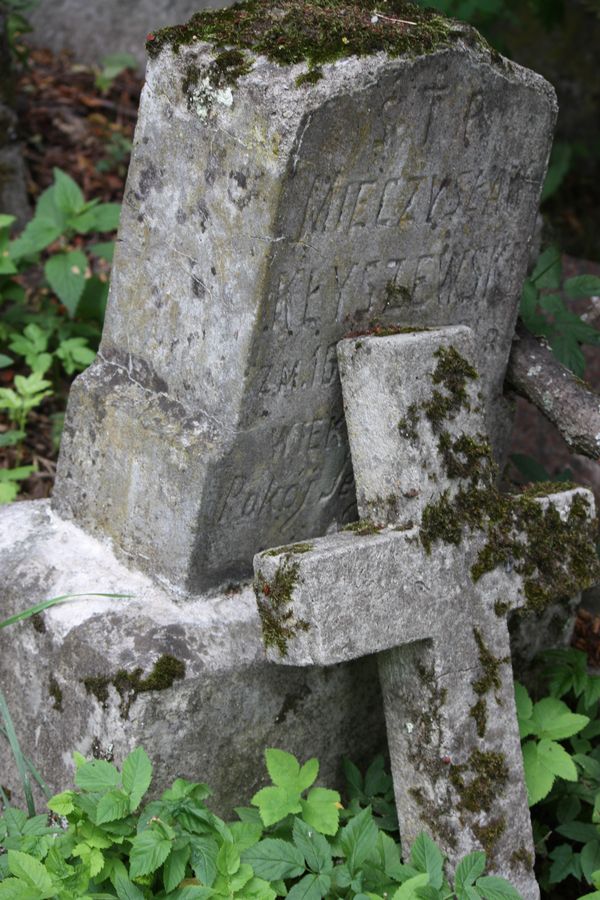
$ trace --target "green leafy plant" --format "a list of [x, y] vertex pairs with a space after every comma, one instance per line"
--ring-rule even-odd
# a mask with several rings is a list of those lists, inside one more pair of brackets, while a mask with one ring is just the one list
[[301, 765], [295, 757], [281, 750], [267, 750], [265, 756], [272, 783], [253, 796], [250, 807], [237, 808], [237, 820], [227, 823], [212, 812], [205, 803], [211, 792], [206, 784], [179, 779], [155, 801], [142, 805], [151, 783], [152, 766], [144, 750], [138, 747], [125, 760], [121, 770], [104, 759], [88, 761], [75, 753], [75, 788], [51, 797], [48, 808], [65, 823], [64, 829], [50, 826], [43, 816], [28, 818], [21, 812], [8, 807], [0, 819], [0, 843], [7, 852], [0, 856], [0, 898], [73, 900], [88, 896], [134, 900], [157, 897], [190, 900], [218, 897], [269, 900], [285, 895], [292, 900], [351, 897], [361, 900], [417, 900], [418, 896], [439, 900], [486, 898], [490, 900], [518, 900], [520, 894], [502, 878], [485, 875], [485, 853], [474, 852], [458, 863], [453, 890], [444, 873], [444, 855], [425, 833], [416, 839], [407, 863], [401, 863], [400, 846], [377, 825], [370, 806], [346, 817], [346, 824], [339, 825], [340, 799], [338, 792], [314, 785], [320, 768], [314, 758]]
[[41, 403], [43, 399], [51, 394], [51, 382], [45, 380], [39, 371], [34, 371], [30, 376], [16, 375], [14, 379], [14, 388], [0, 388], [0, 409], [6, 410], [8, 417], [15, 425], [18, 432], [24, 432], [29, 413]]
[[567, 279], [563, 285], [561, 255], [557, 248], [551, 247], [542, 253], [532, 274], [525, 282], [521, 299], [520, 314], [526, 326], [532, 333], [546, 338], [555, 356], [579, 377], [584, 376], [585, 362], [581, 347], [582, 343], [600, 347], [600, 332], [567, 308], [561, 295], [555, 292], [561, 289], [572, 299], [589, 297], [600, 294], [600, 278], [592, 275], [583, 275]]
[[517, 683], [515, 687], [516, 706], [522, 745], [524, 766], [529, 805], [533, 805], [548, 795], [557, 777], [572, 781], [577, 781], [577, 769], [571, 755], [558, 741], [571, 737], [584, 729], [589, 723], [589, 717], [571, 712], [565, 703], [554, 697], [546, 697], [534, 704], [525, 687]]
[[[517, 705], [524, 723], [536, 720], [537, 737], [543, 728], [546, 742], [561, 741], [562, 752], [555, 754], [546, 752], [538, 753], [530, 770], [532, 790], [545, 788], [552, 777], [552, 787], [534, 805], [532, 811], [536, 848], [540, 863], [540, 884], [547, 890], [569, 879], [593, 884], [600, 867], [600, 747], [597, 740], [600, 735], [600, 677], [589, 674], [586, 654], [573, 649], [558, 649], [543, 653], [541, 674], [550, 694], [530, 707], [523, 693]], [[528, 771], [527, 758], [525, 764], [526, 778]]]
[[32, 27], [26, 16], [39, 6], [39, 0], [0, 0], [0, 12], [6, 13], [6, 29], [9, 48], [14, 57], [22, 63], [26, 63], [28, 58], [28, 50], [19, 42], [22, 36], [32, 31]]
[[95, 84], [98, 89], [104, 93], [107, 93], [113, 85], [115, 79], [124, 71], [128, 69], [135, 71], [138, 67], [138, 61], [132, 54], [123, 52], [106, 55], [101, 61], [101, 68], [97, 73], [95, 79]]

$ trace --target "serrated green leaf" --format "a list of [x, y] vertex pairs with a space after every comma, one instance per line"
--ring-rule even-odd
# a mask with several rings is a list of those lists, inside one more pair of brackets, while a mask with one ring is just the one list
[[93, 761], [80, 763], [75, 775], [75, 782], [77, 786], [83, 790], [94, 792], [101, 792], [111, 790], [119, 785], [121, 780], [120, 775], [115, 766], [104, 760], [91, 760]]
[[307, 824], [324, 834], [333, 836], [337, 832], [339, 825], [340, 796], [338, 792], [329, 789], [317, 787], [310, 790], [306, 799], [301, 801], [302, 817]]
[[300, 791], [298, 784], [298, 778], [300, 770], [300, 765], [296, 757], [289, 753], [279, 749], [271, 748], [266, 750], [265, 755], [267, 769], [274, 785], [286, 788]]
[[531, 718], [536, 727], [536, 734], [541, 738], [548, 738], [552, 740], [560, 740], [570, 737], [585, 728], [589, 721], [589, 717], [572, 713], [564, 702], [554, 697], [546, 697], [534, 705]]
[[256, 875], [269, 881], [299, 877], [305, 870], [305, 863], [303, 853], [294, 845], [284, 840], [273, 838], [267, 838], [242, 853], [243, 862], [252, 866]]
[[187, 865], [191, 854], [191, 848], [188, 843], [182, 847], [172, 850], [164, 865], [163, 876], [163, 882], [166, 894], [172, 891], [184, 880]]
[[533, 272], [531, 276], [531, 280], [539, 291], [541, 289], [556, 290], [560, 288], [562, 276], [562, 264], [560, 251], [557, 247], [553, 246], [546, 249], [539, 257]]
[[28, 886], [36, 889], [39, 893], [40, 900], [54, 896], [54, 890], [53, 883], [43, 864], [33, 857], [26, 853], [15, 850], [8, 850], [7, 856], [8, 860], [8, 867], [11, 874], [24, 882]]
[[11, 242], [9, 250], [11, 259], [18, 261], [24, 257], [32, 256], [49, 246], [61, 235], [62, 229], [52, 221], [37, 216], [28, 223], [20, 236], [15, 240]]
[[437, 889], [441, 887], [443, 880], [443, 868], [444, 858], [440, 850], [431, 838], [423, 831], [416, 839], [411, 849], [410, 860], [411, 864], [418, 870], [427, 872], [429, 876], [429, 883], [433, 888]]
[[212, 837], [194, 836], [191, 840], [191, 864], [195, 875], [202, 883], [208, 886], [212, 886], [217, 874], [217, 869], [216, 862], [219, 849], [217, 843]]
[[99, 825], [125, 818], [130, 813], [129, 797], [124, 791], [118, 790], [114, 790], [106, 793], [98, 802], [96, 813], [96, 824]]
[[419, 900], [418, 889], [427, 885], [429, 877], [427, 873], [422, 873], [407, 880], [392, 896], [392, 900]]
[[25, 882], [20, 879], [14, 878], [8, 878], [0, 882], [0, 896], [1, 900], [40, 900], [41, 896], [39, 892], [35, 888], [28, 886]]
[[68, 816], [74, 809], [73, 796], [74, 796], [72, 791], [67, 791], [54, 795], [47, 803], [49, 809], [61, 816]]
[[262, 789], [252, 797], [251, 803], [258, 807], [263, 824], [267, 827], [285, 818], [288, 814], [301, 812], [302, 808], [298, 792], [280, 787], [273, 786]]
[[150, 760], [143, 748], [138, 747], [127, 756], [123, 764], [122, 771], [122, 781], [124, 790], [130, 795], [130, 811], [133, 812], [138, 806], [149, 787], [152, 779], [152, 765]]
[[483, 876], [476, 881], [477, 888], [486, 900], [523, 900], [518, 891], [506, 880], [497, 876]]
[[54, 254], [45, 264], [44, 269], [45, 276], [49, 284], [69, 313], [71, 317], [75, 315], [79, 301], [84, 291], [86, 280], [85, 275], [87, 267], [87, 259], [84, 253], [80, 251], [72, 251], [65, 253]]
[[554, 775], [569, 781], [577, 781], [577, 769], [571, 757], [568, 753], [561, 745], [554, 741], [547, 739], [542, 739], [538, 745], [537, 751], [540, 762]]
[[238, 870], [240, 866], [240, 855], [236, 847], [232, 844], [224, 842], [218, 850], [216, 861], [217, 869], [226, 878], [235, 874]]
[[130, 855], [130, 874], [131, 878], [152, 874], [165, 862], [172, 850], [172, 841], [165, 838], [152, 827], [133, 837]]
[[118, 229], [121, 207], [119, 203], [100, 203], [91, 211], [92, 217], [92, 230], [100, 232], [105, 232], [114, 231]]
[[353, 818], [343, 830], [340, 836], [340, 843], [346, 857], [346, 863], [351, 873], [355, 873], [376, 847], [378, 836], [378, 830], [373, 818], [371, 808], [369, 806], [358, 815]]
[[598, 829], [594, 824], [578, 821], [567, 822], [556, 827], [557, 833], [575, 842], [585, 843], [596, 840], [599, 835]]
[[54, 189], [53, 200], [55, 205], [65, 216], [70, 217], [77, 214], [83, 207], [85, 203], [84, 197], [80, 189], [76, 183], [68, 174], [57, 168], [54, 168]]
[[293, 886], [287, 895], [288, 900], [321, 900], [321, 898], [326, 897], [330, 887], [331, 881], [326, 875], [307, 874], [297, 884]]
[[529, 807], [543, 799], [550, 791], [554, 782], [554, 775], [548, 771], [546, 767], [540, 762], [537, 751], [537, 741], [529, 740], [522, 746], [522, 750], [526, 785], [527, 789]]
[[329, 873], [333, 866], [331, 848], [326, 838], [317, 831], [306, 824], [300, 818], [295, 817], [293, 827], [293, 842], [303, 855], [307, 865], [313, 872], [318, 873], [324, 872]]
[[235, 846], [240, 853], [256, 844], [261, 839], [263, 830], [262, 821], [258, 823], [252, 822], [233, 822], [229, 826]]
[[477, 878], [481, 876], [485, 870], [486, 858], [486, 854], [482, 851], [474, 851], [463, 858], [457, 867], [455, 875], [455, 889], [458, 893], [467, 886], [473, 885]]
[[135, 885], [125, 873], [119, 872], [114, 876], [113, 883], [119, 900], [144, 900], [145, 896], [143, 892]]

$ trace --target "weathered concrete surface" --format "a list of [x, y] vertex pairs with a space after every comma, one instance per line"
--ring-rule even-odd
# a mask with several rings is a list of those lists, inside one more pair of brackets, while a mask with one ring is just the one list
[[128, 0], [125, 5], [119, 0], [104, 0], [100, 3], [91, 3], [87, 0], [41, 0], [40, 5], [28, 15], [33, 27], [33, 34], [27, 37], [39, 46], [48, 46], [56, 52], [66, 49], [71, 51], [78, 62], [99, 63], [106, 55], [118, 52], [132, 53], [143, 67], [146, 61], [145, 40], [148, 33], [161, 27], [185, 21], [200, 10], [231, 5], [221, 0]]
[[[345, 340], [337, 348], [359, 508], [365, 530], [336, 534], [255, 556], [255, 588], [266, 648], [272, 660], [293, 666], [336, 663], [378, 653], [388, 740], [404, 852], [424, 828], [440, 842], [453, 868], [464, 854], [480, 848], [487, 850], [492, 870], [510, 879], [527, 900], [540, 897], [533, 871], [533, 844], [515, 707], [506, 611], [526, 605], [525, 579], [518, 564], [500, 564], [475, 579], [474, 568], [490, 538], [484, 527], [474, 529], [463, 523], [458, 541], [435, 540], [433, 548], [423, 539], [428, 505], [470, 491], [470, 506], [481, 501], [479, 492], [493, 491], [479, 381], [473, 366], [477, 356], [471, 329], [457, 327], [416, 333]], [[576, 500], [586, 499], [591, 520], [594, 507], [592, 494], [580, 488], [530, 502], [554, 506], [562, 521], [575, 530], [568, 514]], [[436, 417], [430, 410], [437, 390]], [[588, 551], [594, 557], [592, 536]], [[475, 447], [480, 455], [470, 459]]]
[[[113, 751], [118, 762], [136, 745], [143, 744], [154, 761], [157, 791], [177, 776], [207, 781], [215, 790], [215, 807], [225, 812], [247, 801], [265, 779], [263, 752], [267, 746], [281, 746], [302, 758], [319, 757], [323, 782], [339, 783], [341, 756], [367, 760], [384, 745], [383, 720], [374, 659], [335, 667], [283, 670], [265, 661], [254, 597], [250, 589], [177, 605], [145, 576], [127, 569], [115, 559], [108, 547], [53, 514], [45, 501], [14, 504], [0, 508], [0, 552], [3, 573], [0, 591], [0, 617], [57, 594], [95, 591], [132, 594], [133, 600], [82, 599], [51, 609], [40, 618], [0, 631], [0, 686], [6, 695], [21, 743], [53, 790], [63, 789], [73, 780], [72, 751], [100, 754]], [[85, 690], [84, 679], [110, 678], [123, 669], [130, 673], [141, 666], [146, 677], [162, 656], [170, 655], [185, 664], [185, 677], [164, 690], [122, 696], [109, 684], [105, 703]], [[0, 742], [0, 783], [18, 793], [19, 779], [7, 744]], [[102, 696], [98, 681], [93, 689]]]
[[17, 220], [14, 224], [15, 229], [23, 228], [31, 214], [26, 191], [26, 172], [21, 150], [17, 138], [17, 117], [12, 107], [14, 96], [13, 74], [11, 64], [11, 59], [6, 32], [6, 17], [0, 10], [0, 213], [13, 215]]
[[185, 591], [206, 589], [246, 575], [254, 551], [320, 532], [353, 516], [354, 494], [335, 358], [335, 344], [346, 333], [375, 319], [411, 325], [470, 324], [476, 332], [488, 424], [498, 447], [507, 436], [500, 395], [555, 114], [553, 89], [535, 75], [506, 63], [494, 64], [486, 51], [467, 47], [457, 39], [456, 47], [418, 58], [351, 58], [324, 67], [324, 77], [315, 87], [297, 88], [294, 80], [304, 67], [281, 68], [260, 57], [229, 95], [215, 96], [209, 110], [188, 76], [214, 59], [203, 43], [173, 54], [166, 49], [149, 65], [123, 210], [104, 337], [97, 363], [76, 381], [71, 394], [55, 496], [55, 508], [90, 532], [110, 535], [118, 552], [151, 575]]

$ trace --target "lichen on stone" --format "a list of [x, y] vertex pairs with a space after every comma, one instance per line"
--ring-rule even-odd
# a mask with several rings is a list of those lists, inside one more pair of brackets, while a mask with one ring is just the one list
[[[479, 661], [484, 673], [472, 683], [472, 688], [478, 699], [470, 710], [470, 715], [475, 721], [478, 737], [482, 738], [486, 735], [488, 711], [487, 695], [491, 692], [500, 692], [502, 685], [500, 672], [502, 666], [510, 663], [510, 657], [496, 657], [486, 644], [479, 628], [474, 628], [473, 633], [478, 649]], [[500, 695], [496, 693], [495, 698], [497, 703], [501, 702]]]
[[475, 368], [458, 352], [454, 346], [440, 346], [434, 355], [439, 360], [432, 376], [432, 383], [442, 388], [444, 392], [437, 389], [433, 391], [431, 399], [424, 404], [424, 411], [435, 433], [439, 433], [444, 421], [455, 416], [461, 409], [470, 410], [466, 388], [467, 382], [475, 380], [479, 377]]
[[370, 519], [367, 518], [346, 524], [343, 528], [343, 531], [350, 532], [358, 536], [367, 536], [381, 533], [384, 527], [384, 525], [377, 524]]
[[293, 559], [293, 554], [286, 554], [271, 580], [267, 581], [261, 571], [258, 571], [253, 585], [262, 629], [263, 642], [266, 648], [276, 648], [282, 658], [286, 655], [289, 640], [293, 639], [300, 631], [308, 631], [309, 624], [303, 620], [295, 618], [292, 605], [292, 595], [299, 576], [299, 562]]
[[313, 545], [306, 542], [302, 542], [293, 544], [281, 546], [262, 552], [262, 557], [274, 557], [286, 554], [303, 554], [309, 552], [313, 549]]

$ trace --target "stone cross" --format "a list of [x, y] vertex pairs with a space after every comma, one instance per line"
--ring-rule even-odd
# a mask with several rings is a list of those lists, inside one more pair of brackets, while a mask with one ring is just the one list
[[[103, 339], [97, 361], [73, 384], [52, 508], [93, 535], [111, 539], [119, 557], [181, 594], [196, 594], [248, 577], [254, 553], [277, 542], [289, 542], [356, 518], [355, 497], [336, 361], [336, 344], [345, 334], [374, 320], [403, 325], [469, 324], [475, 331], [492, 442], [497, 449], [507, 435], [500, 397], [556, 113], [553, 90], [543, 79], [495, 55], [457, 24], [441, 24], [445, 37], [436, 47], [391, 58], [385, 52], [347, 56], [322, 67], [319, 80], [298, 82], [308, 64], [278, 65], [244, 45], [242, 73], [230, 84], [212, 88], [231, 54], [200, 39], [203, 33], [218, 34], [221, 13], [214, 12], [176, 31], [190, 41], [153, 35], [162, 48], [149, 62], [125, 194]], [[285, 41], [285, 11], [263, 0], [251, 12], [270, 19], [268, 33]], [[430, 32], [417, 11], [409, 35], [418, 42]], [[365, 16], [364, 29], [404, 28]], [[342, 1], [326, 13], [342, 27], [345, 13]]]
[[438, 840], [454, 865], [465, 852], [484, 847], [492, 869], [510, 879], [527, 900], [540, 896], [532, 871], [533, 848], [515, 709], [506, 614], [509, 610], [547, 600], [555, 592], [568, 594], [587, 579], [577, 560], [587, 559], [589, 581], [595, 569], [592, 494], [580, 488], [543, 498], [501, 496], [494, 486], [494, 469], [484, 423], [481, 384], [473, 365], [476, 355], [472, 330], [462, 326], [380, 337], [366, 336], [343, 340], [337, 347], [361, 521], [348, 530], [308, 542], [271, 550], [255, 556], [255, 588], [265, 641], [271, 659], [292, 666], [329, 665], [377, 653], [401, 834], [405, 851], [423, 828]]

